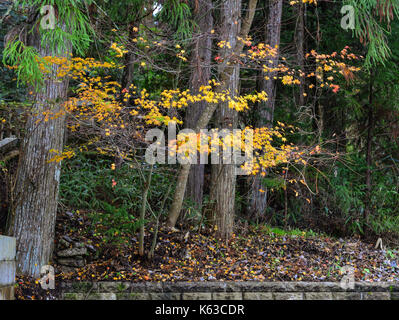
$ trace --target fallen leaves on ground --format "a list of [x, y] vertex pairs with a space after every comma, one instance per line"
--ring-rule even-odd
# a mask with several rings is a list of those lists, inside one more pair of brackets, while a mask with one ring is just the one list
[[[84, 242], [97, 250], [97, 254], [91, 253], [87, 260], [87, 265], [82, 268], [76, 268], [69, 272], [61, 272], [61, 267], [56, 265], [56, 285], [63, 281], [130, 281], [135, 282], [152, 281], [156, 282], [167, 281], [288, 281], [340, 281], [343, 276], [343, 266], [353, 266], [355, 281], [399, 281], [398, 255], [396, 251], [375, 249], [373, 244], [364, 243], [357, 239], [339, 239], [322, 236], [292, 235], [279, 235], [266, 231], [271, 229], [259, 227], [248, 227], [245, 233], [237, 233], [227, 242], [217, 238], [214, 230], [208, 229], [198, 232], [192, 230], [176, 231], [164, 227], [160, 227], [154, 258], [150, 260], [145, 256], [138, 256], [138, 234], [118, 245], [107, 244], [101, 235], [86, 237], [88, 218], [74, 217], [75, 229], [63, 223], [62, 230], [57, 229], [57, 239], [67, 236]], [[37, 281], [19, 277], [16, 294], [18, 299], [52, 299], [56, 297], [57, 288], [54, 292], [41, 290]], [[149, 228], [145, 238], [146, 253], [150, 250], [153, 237], [153, 228]], [[65, 236], [62, 231], [69, 230]]]
[[[208, 229], [200, 233], [190, 230], [187, 237], [187, 231], [178, 232], [165, 228], [160, 228], [154, 259], [148, 260], [146, 256], [141, 257], [138, 253], [138, 235], [131, 238], [128, 244], [105, 248], [98, 260], [94, 260], [84, 267], [69, 273], [58, 275], [65, 280], [78, 281], [153, 281], [244, 281], [248, 280], [269, 281], [340, 281], [343, 276], [343, 266], [353, 266], [356, 280], [377, 281], [399, 281], [398, 258], [395, 251], [375, 250], [373, 245], [352, 239], [338, 239], [326, 237], [312, 237], [293, 235], [276, 235], [264, 232], [259, 228], [249, 227], [247, 234], [234, 234], [231, 240], [226, 242], [216, 237], [214, 230]], [[153, 237], [152, 232], [148, 232], [145, 237], [146, 252], [149, 251]], [[101, 251], [101, 245], [94, 246]]]

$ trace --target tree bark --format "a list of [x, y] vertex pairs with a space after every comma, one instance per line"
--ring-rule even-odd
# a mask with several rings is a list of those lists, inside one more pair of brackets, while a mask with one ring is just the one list
[[[296, 32], [297, 55], [297, 61], [300, 71], [304, 73], [305, 72], [304, 44], [304, 34], [305, 30], [304, 17], [305, 4], [300, 1], [298, 5], [298, 16]], [[298, 99], [298, 103], [301, 108], [305, 103], [305, 95], [304, 97], [305, 89], [305, 78], [300, 76], [299, 94]]]
[[373, 97], [373, 71], [370, 74], [369, 92], [368, 115], [367, 143], [366, 150], [366, 162], [367, 166], [366, 173], [366, 192], [365, 207], [363, 219], [363, 226], [364, 226], [363, 230], [365, 234], [369, 231], [368, 225], [369, 219], [371, 212], [372, 202], [371, 204], [372, 198], [372, 153], [372, 144], [374, 125]]
[[125, 66], [122, 77], [121, 86], [122, 90], [125, 89], [129, 89], [130, 85], [134, 84], [133, 83], [135, 55], [134, 50], [134, 42], [131, 40], [133, 39], [135, 35], [133, 29], [135, 25], [134, 21], [128, 23], [129, 32], [128, 30], [129, 38], [129, 48], [128, 52], [125, 56], [124, 63]]
[[[137, 58], [135, 51], [137, 46], [133, 40], [137, 35], [136, 31], [134, 31], [134, 27], [139, 27], [141, 23], [145, 25], [147, 29], [153, 27], [153, 12], [154, 10], [153, 5], [153, 1], [147, 1], [147, 3], [143, 2], [137, 9], [137, 5], [131, 4], [126, 7], [126, 17], [128, 32], [127, 47], [128, 51], [125, 56], [124, 61], [124, 69], [121, 82], [121, 90], [125, 89], [129, 89], [130, 85], [134, 84], [134, 69]], [[147, 47], [144, 51], [147, 53]]]
[[[259, 103], [259, 115], [257, 125], [259, 127], [272, 126], [273, 122], [276, 93], [276, 83], [274, 79], [276, 72], [265, 74], [262, 75], [261, 84], [261, 90], [266, 91], [269, 100]], [[271, 0], [269, 4], [269, 10], [268, 21], [265, 33], [266, 43], [273, 47], [278, 46], [278, 51], [279, 53], [280, 40], [281, 24], [283, 1], [281, 0]], [[263, 183], [260, 175], [256, 175], [253, 179], [251, 187], [250, 208], [249, 213], [257, 217], [265, 213], [267, 206], [267, 192], [262, 192], [259, 190], [266, 191], [267, 189]], [[278, 66], [279, 54], [277, 53], [275, 57], [271, 58], [272, 63], [271, 67], [274, 68]]]
[[[229, 238], [233, 232], [236, 176], [235, 172], [236, 168], [235, 163], [229, 164], [223, 164], [223, 151], [220, 149], [219, 164], [212, 165], [211, 186], [210, 200], [212, 204], [213, 222], [217, 227], [219, 235], [223, 238]], [[220, 39], [229, 42], [232, 48], [235, 48], [240, 27], [241, 0], [230, 0], [224, 2], [221, 9], [221, 17], [222, 23]], [[237, 120], [238, 116], [236, 111], [228, 107], [228, 103], [221, 103], [216, 113], [216, 124], [217, 128], [233, 130], [237, 125]], [[237, 96], [239, 89], [239, 83], [240, 65], [236, 63], [229, 65], [228, 69], [232, 69], [229, 73], [224, 82], [225, 88], [230, 92], [231, 96]], [[222, 57], [229, 57], [234, 50], [224, 46], [219, 54]], [[225, 71], [220, 69], [219, 74]]]
[[[40, 275], [41, 267], [48, 264], [51, 258], [53, 246], [61, 166], [61, 162], [48, 162], [54, 155], [49, 150], [63, 151], [65, 116], [63, 112], [63, 101], [67, 98], [68, 80], [60, 80], [56, 78], [58, 67], [53, 66], [51, 74], [46, 79], [43, 87], [34, 93], [34, 104], [26, 125], [26, 135], [22, 143], [15, 185], [13, 192], [12, 206], [9, 221], [9, 234], [17, 238], [17, 267], [20, 273], [35, 277]], [[28, 36], [28, 45], [36, 47], [42, 57], [53, 55], [53, 50], [46, 46], [41, 46], [41, 38], [37, 25]], [[49, 117], [48, 121], [44, 121], [42, 113], [47, 110], [57, 117]], [[71, 44], [67, 43], [65, 51], [57, 55], [67, 57], [68, 55], [67, 49], [71, 50]]]
[[[195, 15], [194, 17], [199, 28], [199, 33], [194, 42], [193, 51], [191, 57], [191, 64], [192, 70], [190, 80], [190, 91], [195, 94], [199, 92], [199, 88], [204, 85], [208, 85], [210, 79], [212, 50], [212, 42], [211, 31], [213, 28], [213, 19], [212, 12], [213, 8], [211, 0], [199, 0], [194, 10]], [[188, 178], [186, 193], [186, 197], [189, 198], [200, 208], [202, 204], [203, 195], [204, 173], [205, 165], [199, 163], [199, 155], [198, 158], [198, 164], [191, 166], [190, 172]], [[199, 102], [189, 106], [186, 115], [186, 124], [187, 128], [194, 128], [199, 119], [201, 114], [206, 107], [204, 102]]]
[[153, 169], [152, 165], [147, 178], [146, 180], [145, 175], [144, 171], [143, 173], [143, 180], [144, 188], [142, 196], [142, 204], [140, 212], [140, 221], [139, 244], [139, 255], [142, 256], [144, 255], [144, 250], [145, 222], [145, 216], [147, 204], [148, 193], [150, 188], [152, 176]]

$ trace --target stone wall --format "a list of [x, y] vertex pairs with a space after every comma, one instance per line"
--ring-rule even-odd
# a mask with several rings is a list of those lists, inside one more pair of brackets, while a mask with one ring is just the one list
[[14, 300], [14, 291], [15, 275], [16, 265], [15, 261], [16, 245], [16, 239], [10, 237], [0, 236], [0, 300]]
[[99, 282], [91, 283], [81, 282], [61, 284], [61, 299], [68, 300], [399, 300], [399, 283], [389, 282], [374, 283], [370, 282], [356, 282], [354, 289], [343, 289], [339, 283], [327, 282], [249, 282], [186, 282], [140, 283], [118, 282]]

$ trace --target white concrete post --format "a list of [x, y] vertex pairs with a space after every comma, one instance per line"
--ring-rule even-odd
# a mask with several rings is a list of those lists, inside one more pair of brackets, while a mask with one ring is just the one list
[[14, 300], [14, 288], [15, 280], [16, 264], [15, 260], [16, 252], [16, 239], [11, 237], [1, 236], [0, 234], [0, 300]]

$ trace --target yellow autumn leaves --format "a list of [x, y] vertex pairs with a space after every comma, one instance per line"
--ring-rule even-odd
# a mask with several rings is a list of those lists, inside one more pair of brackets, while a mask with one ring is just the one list
[[313, 4], [317, 5], [317, 0], [292, 0], [291, 2], [290, 0], [290, 5], [295, 5], [301, 2], [307, 4], [305, 3], [311, 4]]
[[127, 51], [123, 46], [121, 46], [115, 43], [112, 43], [111, 48], [112, 49], [117, 53], [116, 56], [117, 57], [123, 57], [124, 55], [124, 54], [128, 53], [128, 49]]
[[[229, 91], [220, 89], [221, 84], [214, 80], [209, 81], [208, 85], [201, 86], [196, 94], [187, 90], [175, 89], [162, 91], [157, 98], [152, 98], [150, 93], [145, 88], [138, 92], [136, 87], [132, 84], [129, 88], [122, 88], [118, 82], [111, 80], [109, 76], [102, 77], [99, 69], [110, 68], [116, 68], [116, 64], [108, 63], [102, 63], [90, 58], [86, 59], [72, 57], [68, 58], [60, 57], [45, 57], [44, 61], [49, 65], [56, 66], [58, 71], [57, 76], [61, 78], [68, 76], [77, 81], [78, 85], [74, 95], [66, 102], [63, 112], [71, 116], [72, 121], [67, 126], [74, 132], [78, 131], [82, 124], [94, 123], [98, 134], [102, 134], [103, 138], [116, 136], [119, 131], [134, 125], [133, 119], [142, 125], [153, 126], [167, 125], [171, 121], [182, 124], [182, 121], [175, 116], [168, 116], [168, 109], [180, 109], [199, 102], [204, 102], [210, 104], [226, 103], [228, 107], [237, 111], [243, 111], [249, 109], [251, 103], [255, 103], [267, 100], [267, 96], [265, 92], [256, 93], [239, 96], [233, 96]], [[71, 150], [63, 153], [52, 151], [56, 154], [50, 161], [59, 161], [73, 156]], [[53, 116], [50, 110], [45, 112], [46, 120]], [[125, 104], [130, 101], [128, 109]]]

